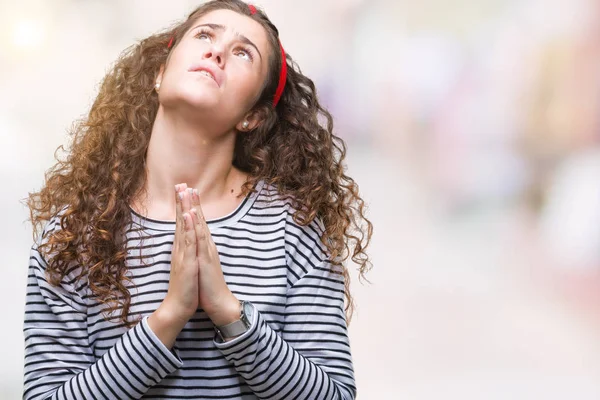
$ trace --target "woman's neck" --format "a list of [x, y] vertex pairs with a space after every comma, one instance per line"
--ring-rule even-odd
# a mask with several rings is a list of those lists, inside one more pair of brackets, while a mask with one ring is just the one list
[[226, 134], [211, 132], [172, 118], [167, 118], [161, 108], [154, 123], [146, 158], [147, 179], [144, 190], [148, 194], [144, 201], [136, 197], [133, 208], [144, 208], [158, 219], [171, 219], [167, 217], [175, 214], [175, 198], [174, 185], [185, 182], [189, 187], [198, 189], [203, 209], [210, 213], [211, 208], [217, 214], [227, 210], [219, 211], [219, 204], [235, 205], [235, 201], [241, 192], [241, 186], [247, 179], [247, 175], [232, 165], [236, 134], [233, 130]]

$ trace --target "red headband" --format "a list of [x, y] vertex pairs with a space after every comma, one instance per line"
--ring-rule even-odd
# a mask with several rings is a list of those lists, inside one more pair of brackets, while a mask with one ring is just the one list
[[[287, 65], [285, 52], [282, 45], [278, 39], [282, 59], [282, 63], [279, 77], [278, 84], [274, 97], [273, 102], [273, 107], [276, 107], [280, 99], [284, 89], [286, 83], [287, 73]], [[250, 10], [251, 15], [253, 15], [258, 11], [254, 5], [249, 4], [248, 6]]]
[[286, 54], [279, 40], [279, 44], [281, 52], [282, 61], [280, 73], [279, 78], [278, 86], [275, 93], [273, 103], [273, 107], [275, 107], [279, 101], [284, 89], [286, 83], [287, 73], [287, 69]]
[[[273, 107], [276, 107], [280, 99], [284, 89], [286, 83], [287, 75], [287, 68], [286, 55], [283, 46], [279, 40], [279, 45], [281, 53], [282, 61], [278, 84], [273, 100]], [[248, 5], [251, 15], [253, 15], [258, 11], [254, 5]], [[167, 47], [170, 49], [172, 47], [175, 35], [173, 35], [170, 39]]]

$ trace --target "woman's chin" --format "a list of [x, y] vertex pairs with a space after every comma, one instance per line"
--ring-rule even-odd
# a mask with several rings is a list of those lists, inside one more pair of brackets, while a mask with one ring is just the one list
[[209, 93], [203, 94], [193, 93], [195, 94], [181, 93], [179, 95], [168, 98], [162, 99], [163, 105], [169, 108], [180, 108], [183, 110], [193, 110], [197, 112], [208, 111], [212, 112], [219, 108], [220, 101], [219, 97]]
[[199, 107], [204, 106], [208, 106], [218, 104], [220, 98], [220, 94], [215, 90], [210, 90], [196, 91], [186, 90], [181, 93], [181, 99], [189, 104], [194, 105]]

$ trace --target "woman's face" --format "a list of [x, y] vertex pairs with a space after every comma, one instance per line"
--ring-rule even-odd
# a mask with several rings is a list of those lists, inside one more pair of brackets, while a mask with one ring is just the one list
[[266, 30], [258, 23], [248, 17], [229, 10], [215, 10], [204, 15], [197, 20], [173, 49], [165, 69], [161, 68], [157, 81], [161, 83], [160, 90], [160, 102], [166, 108], [176, 108], [188, 117], [203, 121], [210, 119], [212, 126], [217, 129], [228, 130], [241, 122], [258, 97], [267, 76], [268, 61], [270, 53]]

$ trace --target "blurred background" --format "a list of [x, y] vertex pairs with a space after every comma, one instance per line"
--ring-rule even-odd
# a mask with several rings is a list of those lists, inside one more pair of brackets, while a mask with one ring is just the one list
[[[600, 3], [594, 0], [369, 0], [257, 0], [279, 28], [285, 48], [317, 85], [321, 100], [334, 115], [337, 134], [346, 140], [348, 173], [358, 181], [375, 228], [370, 252], [375, 268], [368, 274], [371, 284], [352, 281], [358, 308], [349, 329], [360, 399], [600, 399]], [[6, 229], [0, 235], [2, 250], [0, 293], [3, 306], [0, 371], [0, 399], [15, 399], [21, 396], [23, 357], [22, 323], [28, 254], [32, 239], [27, 210], [20, 201], [44, 183], [44, 172], [53, 165], [55, 148], [68, 142], [67, 128], [89, 110], [102, 77], [120, 52], [131, 44], [185, 17], [199, 1], [0, 0], [0, 182], [3, 193], [0, 199]]]

